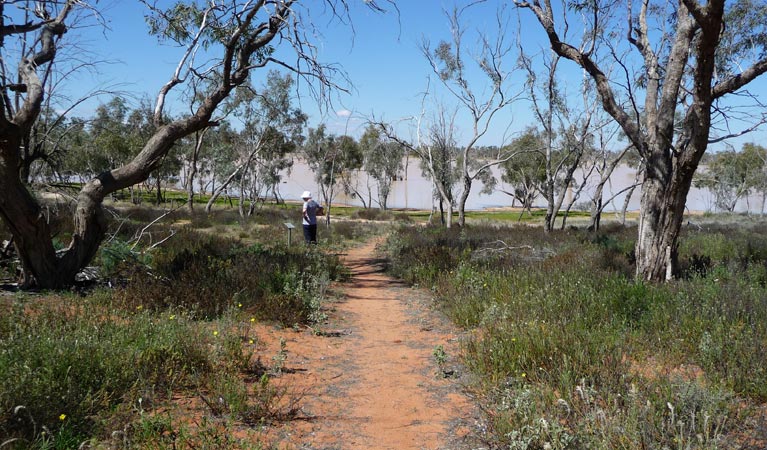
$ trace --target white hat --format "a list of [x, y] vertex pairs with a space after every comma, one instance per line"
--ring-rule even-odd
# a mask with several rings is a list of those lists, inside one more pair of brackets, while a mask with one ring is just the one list
[[307, 190], [302, 193], [301, 198], [305, 199], [308, 198], [312, 198], [311, 192]]

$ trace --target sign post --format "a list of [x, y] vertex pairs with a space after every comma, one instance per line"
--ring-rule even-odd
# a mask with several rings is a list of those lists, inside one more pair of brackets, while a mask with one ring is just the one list
[[283, 224], [287, 229], [288, 234], [287, 243], [288, 247], [290, 247], [292, 238], [292, 231], [295, 227], [292, 223], [288, 222], [287, 222]]

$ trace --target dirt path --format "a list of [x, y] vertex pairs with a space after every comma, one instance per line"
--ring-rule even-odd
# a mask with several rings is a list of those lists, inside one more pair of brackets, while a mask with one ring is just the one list
[[308, 331], [270, 330], [262, 338], [273, 345], [282, 337], [287, 351], [286, 372], [280, 379], [293, 389], [306, 392], [301, 404], [304, 417], [282, 425], [269, 439], [281, 448], [304, 449], [459, 449], [472, 447], [469, 442], [476, 413], [461, 388], [459, 377], [441, 377], [434, 353], [436, 346], [442, 346], [450, 360], [458, 354], [457, 332], [442, 318], [425, 307], [428, 296], [426, 292], [411, 288], [385, 275], [374, 257], [375, 242], [371, 241], [350, 251], [343, 259], [352, 272], [352, 280], [340, 286], [346, 297], [332, 305], [328, 322], [319, 336]]

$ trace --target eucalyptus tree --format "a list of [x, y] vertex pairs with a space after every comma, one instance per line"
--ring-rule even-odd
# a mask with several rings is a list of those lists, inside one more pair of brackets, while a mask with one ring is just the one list
[[734, 212], [737, 202], [743, 197], [748, 195], [750, 190], [748, 171], [748, 166], [745, 160], [735, 149], [716, 153], [703, 171], [697, 174], [694, 183], [697, 187], [707, 189], [713, 193], [715, 206], [727, 212]]
[[[145, 97], [139, 101], [137, 106], [130, 111], [126, 119], [127, 133], [124, 138], [130, 147], [129, 157], [133, 156], [156, 131], [158, 122], [154, 115], [152, 102], [149, 98]], [[148, 193], [154, 191], [155, 203], [159, 205], [164, 202], [163, 181], [166, 181], [165, 186], [175, 184], [182, 165], [181, 156], [184, 138], [176, 141], [155, 169], [143, 183]], [[169, 122], [170, 118], [164, 117], [159, 123]]]
[[325, 124], [321, 124], [314, 128], [309, 128], [307, 138], [302, 149], [302, 154], [308, 166], [314, 175], [314, 179], [322, 197], [317, 199], [326, 205], [326, 210], [329, 210], [329, 204], [332, 202], [334, 193], [333, 186], [336, 182], [335, 161], [333, 157], [336, 151], [336, 136], [327, 133]]
[[[455, 114], [450, 112], [444, 107], [438, 106], [434, 115], [427, 121], [424, 106], [420, 116], [407, 121], [415, 138], [413, 142], [400, 136], [393, 124], [378, 120], [371, 121], [379, 131], [389, 140], [405, 149], [406, 153], [417, 156], [423, 176], [432, 182], [432, 216], [435, 209], [433, 201], [437, 199], [440, 212], [441, 223], [447, 228], [451, 228], [453, 221], [453, 209], [455, 201], [454, 188], [460, 177], [459, 159], [455, 136]], [[423, 96], [424, 102], [428, 95], [427, 91]]]
[[511, 187], [511, 191], [503, 191], [508, 195], [519, 201], [522, 206], [522, 215], [526, 211], [530, 212], [534, 201], [541, 192], [546, 179], [546, 159], [543, 150], [545, 146], [543, 134], [534, 128], [527, 128], [524, 133], [515, 139], [509, 144], [510, 150], [514, 152], [516, 156], [500, 164], [501, 172], [501, 178], [504, 183], [508, 183]]
[[[335, 85], [333, 75], [339, 73], [334, 67], [322, 64], [316, 58], [316, 45], [311, 41], [318, 30], [310, 21], [315, 8], [325, 8], [335, 14], [347, 14], [349, 10], [346, 0], [327, 0], [320, 2], [289, 0], [262, 1], [232, 0], [202, 3], [177, 2], [164, 9], [149, 0], [142, 1], [149, 9], [147, 17], [151, 33], [184, 49], [176, 69], [156, 96], [153, 119], [156, 130], [129, 162], [101, 173], [85, 183], [76, 200], [74, 226], [68, 246], [58, 253], [54, 248], [50, 230], [38, 202], [20, 176], [23, 140], [39, 116], [46, 86], [45, 72], [55, 58], [73, 15], [89, 6], [82, 0], [68, 0], [59, 2], [37, 2], [36, 17], [25, 20], [7, 8], [25, 8], [25, 2], [0, 2], [0, 48], [3, 58], [0, 104], [0, 216], [12, 234], [23, 271], [23, 285], [56, 288], [73, 283], [77, 272], [92, 259], [105, 235], [108, 225], [102, 206], [105, 197], [116, 191], [144, 181], [163, 161], [176, 141], [214, 124], [211, 118], [220, 104], [250, 78], [251, 72], [269, 65], [279, 65], [294, 71], [316, 86], [320, 95]], [[173, 89], [191, 79], [205, 77], [212, 81], [194, 112], [166, 122], [167, 104]], [[9, 100], [17, 94], [24, 98], [16, 103]], [[367, 6], [378, 9], [375, 1], [365, 1]], [[13, 52], [10, 47], [20, 42]]]
[[114, 97], [107, 103], [98, 106], [95, 114], [89, 124], [89, 141], [85, 149], [87, 153], [85, 160], [90, 162], [89, 172], [82, 174], [89, 178], [95, 176], [99, 173], [124, 165], [130, 160], [135, 152], [134, 143], [128, 138], [131, 134], [129, 130], [128, 117], [131, 113], [130, 107], [126, 99], [119, 97]]
[[633, 182], [605, 200], [604, 190], [616, 168], [624, 161], [624, 157], [634, 148], [630, 146], [626, 146], [618, 152], [608, 151], [602, 142], [589, 158], [589, 174], [596, 173], [599, 178], [594, 188], [594, 192], [591, 199], [591, 203], [589, 224], [587, 228], [591, 231], [598, 231], [600, 227], [601, 223], [602, 214], [606, 206], [612, 202], [618, 196], [624, 194], [630, 199], [629, 193], [639, 185]]
[[705, 168], [696, 178], [695, 185], [707, 189], [714, 194], [716, 206], [728, 212], [734, 212], [738, 202], [742, 199], [747, 197], [764, 186], [765, 162], [767, 158], [767, 151], [764, 147], [746, 143], [740, 151], [731, 150], [714, 153]]
[[755, 193], [761, 194], [761, 199], [760, 214], [765, 214], [765, 205], [767, 202], [767, 148], [763, 145], [759, 145], [752, 143], [743, 144], [743, 152], [751, 152], [756, 156], [755, 165], [760, 170], [751, 172], [752, 178], [752, 186]]
[[[97, 72], [106, 61], [96, 59], [86, 46], [66, 43], [56, 47], [56, 57], [36, 69], [43, 95], [39, 105], [39, 114], [29, 127], [24, 128], [19, 155], [19, 175], [23, 183], [29, 185], [44, 179], [38, 176], [55, 176], [64, 170], [61, 166], [71, 148], [70, 134], [81, 131], [77, 118], [73, 117], [73, 112], [84, 103], [108, 95], [117, 96], [116, 88], [99, 83], [90, 88], [79, 86], [77, 95], [66, 88], [76, 82], [76, 78], [85, 74]], [[30, 42], [27, 37], [35, 33], [42, 35], [44, 24], [51, 23], [49, 31], [55, 37], [62, 29], [62, 25], [53, 24], [60, 18], [52, 16], [50, 4], [65, 5], [66, 1], [11, 1], [5, 0], [0, 2], [0, 59], [2, 66], [0, 73], [0, 84], [5, 95], [4, 104], [8, 107], [7, 114], [11, 116], [22, 108], [27, 98], [27, 82], [18, 65], [26, 58], [43, 56], [39, 44]], [[84, 8], [73, 8], [65, 12], [66, 27], [71, 28], [82, 28], [99, 24], [104, 20], [97, 14]]]
[[455, 196], [454, 189], [460, 178], [460, 168], [458, 158], [459, 151], [454, 133], [456, 128], [454, 123], [455, 115], [448, 115], [444, 109], [440, 109], [439, 113], [430, 125], [427, 131], [427, 139], [425, 143], [418, 146], [413, 152], [420, 155], [422, 172], [426, 177], [431, 179], [434, 192], [432, 197], [437, 199], [440, 213], [440, 221], [447, 228], [451, 228], [453, 221], [453, 208], [455, 204]]
[[[631, 184], [605, 198], [605, 188], [611, 180], [612, 175], [621, 164], [626, 165], [627, 157], [634, 148], [629, 144], [625, 144], [625, 139], [619, 126], [601, 109], [594, 112], [592, 131], [593, 139], [592, 148], [584, 155], [582, 165], [582, 180], [573, 196], [573, 201], [580, 197], [586, 187], [591, 187], [589, 231], [598, 231], [601, 224], [602, 213], [607, 205], [612, 203], [614, 199], [636, 188], [636, 183]], [[592, 184], [594, 178], [596, 183]]]
[[363, 170], [364, 165], [356, 169], [344, 172], [340, 174], [340, 183], [345, 194], [351, 198], [359, 200], [364, 209], [368, 209], [373, 207], [373, 181], [371, 176], [367, 171]]
[[297, 153], [304, 136], [297, 136], [291, 137], [283, 132], [275, 131], [266, 142], [266, 147], [262, 153], [262, 157], [257, 160], [257, 172], [252, 178], [251, 198], [260, 196], [266, 198], [271, 195], [277, 203], [283, 202], [279, 188], [283, 178], [283, 173], [289, 174], [294, 162], [293, 156]]
[[[518, 43], [519, 49], [519, 65], [525, 71], [527, 99], [531, 102], [533, 115], [541, 125], [541, 151], [543, 155], [545, 180], [539, 189], [546, 202], [546, 214], [544, 220], [544, 231], [552, 231], [567, 194], [576, 182], [575, 177], [576, 170], [581, 168], [584, 157], [592, 150], [596, 125], [594, 121], [594, 114], [598, 107], [595, 97], [596, 93], [588, 78], [580, 83], [578, 96], [572, 96], [567, 91], [568, 84], [561, 74], [560, 63], [562, 57], [553, 51], [541, 52], [539, 67], [531, 56], [525, 53], [521, 39]], [[562, 227], [564, 227], [568, 212], [577, 196], [573, 196], [562, 217]]]
[[[372, 167], [369, 163], [370, 157], [377, 158], [376, 153], [380, 153], [382, 149], [381, 135], [374, 124], [368, 124], [358, 143], [363, 156], [363, 163], [360, 169], [348, 173], [344, 178], [343, 182], [345, 193], [353, 198], [359, 199], [364, 209], [368, 209], [373, 207], [373, 181], [376, 181], [371, 174]], [[381, 194], [379, 187], [379, 207]]]
[[[89, 119], [75, 119], [73, 125], [83, 135], [77, 139], [77, 144], [70, 147], [63, 158], [63, 169], [75, 175], [78, 180], [87, 180], [101, 173], [126, 164], [143, 144], [140, 140], [138, 130], [133, 130], [129, 118], [134, 121], [133, 125], [137, 125], [135, 116], [127, 100], [123, 97], [115, 96], [105, 103], [98, 105], [93, 116]], [[134, 199], [134, 191], [133, 186], [128, 186], [132, 201]]]
[[[63, 119], [57, 128], [62, 134], [56, 138], [55, 130], [49, 130], [46, 139], [57, 139], [52, 145], [59, 147], [59, 151], [52, 151], [47, 158], [60, 154], [60, 161], [56, 163], [57, 170], [64, 170], [75, 175], [81, 180], [87, 180], [102, 172], [110, 170], [128, 163], [151, 135], [154, 131], [151, 106], [145, 98], [133, 109], [125, 98], [117, 96], [98, 106], [93, 117], [88, 120], [75, 118], [70, 120]], [[159, 203], [162, 191], [160, 184], [163, 179], [175, 176], [179, 168], [177, 155], [170, 153], [159, 168], [152, 174], [149, 189], [155, 189]], [[133, 201], [134, 198], [134, 186], [128, 186]]]
[[386, 211], [392, 184], [403, 169], [403, 159], [405, 155], [405, 148], [399, 143], [383, 138], [379, 129], [371, 123], [366, 129], [359, 142], [364, 158], [363, 166], [365, 170], [376, 182], [379, 208]]
[[[264, 161], [277, 157], [282, 158], [301, 142], [303, 127], [307, 119], [306, 115], [293, 104], [292, 92], [294, 87], [294, 79], [289, 75], [283, 75], [279, 71], [273, 70], [268, 73], [262, 87], [257, 90], [245, 86], [236, 94], [233, 108], [241, 118], [244, 127], [240, 134], [236, 160], [230, 173], [218, 186], [214, 191], [206, 206], [206, 211], [210, 211], [213, 204], [221, 193], [234, 181], [240, 181], [239, 191], [242, 205], [248, 179], [258, 174], [257, 168], [264, 165]], [[241, 206], [240, 211], [245, 211]]]
[[295, 79], [289, 74], [281, 74], [275, 71], [269, 71], [263, 93], [268, 91], [269, 95], [258, 95], [259, 103], [264, 114], [258, 121], [254, 121], [254, 117], [249, 117], [244, 131], [252, 133], [256, 124], [261, 123], [260, 127], [265, 127], [266, 135], [262, 149], [255, 155], [254, 162], [255, 167], [250, 171], [251, 179], [251, 198], [265, 197], [271, 191], [275, 199], [279, 201], [279, 185], [282, 179], [282, 172], [291, 169], [293, 162], [292, 155], [296, 153], [304, 141], [304, 130], [308, 117], [300, 108], [295, 105], [293, 94], [295, 87]]
[[[642, 192], [636, 252], [636, 274], [638, 278], [658, 281], [671, 278], [677, 270], [679, 235], [687, 198], [696, 169], [709, 144], [753, 129], [754, 123], [732, 133], [737, 124], [727, 120], [737, 116], [727, 98], [736, 94], [750, 99], [752, 105], [759, 105], [759, 99], [745, 92], [745, 87], [767, 70], [767, 6], [764, 2], [712, 0], [702, 4], [695, 0], [664, 2], [645, 0], [618, 5], [601, 1], [571, 3], [564, 1], [554, 9], [551, 0], [515, 0], [516, 5], [533, 13], [556, 54], [574, 62], [593, 79], [603, 107], [621, 127], [628, 140], [640, 152], [643, 167]], [[576, 17], [583, 18], [582, 33], [577, 43], [564, 38], [568, 29], [576, 29], [568, 21]], [[604, 61], [610, 59], [621, 68], [621, 75], [608, 75]], [[764, 122], [764, 108], [753, 111], [758, 123]]]
[[30, 183], [38, 181], [53, 181], [68, 169], [64, 166], [70, 152], [84, 145], [86, 140], [82, 138], [85, 128], [85, 121], [75, 117], [70, 118], [54, 110], [48, 105], [41, 108], [40, 116], [25, 139], [24, 148], [27, 149], [21, 163], [20, 176], [23, 182]]
[[341, 182], [342, 174], [361, 168], [363, 163], [363, 155], [359, 144], [350, 136], [337, 136], [327, 133], [325, 125], [321, 123], [316, 129], [310, 128], [307, 138], [303, 147], [303, 154], [309, 167], [313, 172], [325, 207], [326, 223], [330, 224], [330, 211], [336, 192], [336, 185]]
[[[190, 211], [194, 211], [195, 197], [195, 181], [198, 177], [200, 171], [199, 166], [201, 158], [203, 147], [206, 141], [206, 136], [211, 129], [210, 127], [195, 132], [190, 140], [189, 145], [187, 145], [187, 154], [185, 162], [182, 166], [183, 174], [183, 185], [187, 195], [187, 206]], [[205, 184], [201, 183], [201, 192]], [[200, 181], [204, 182], [201, 176]]]
[[45, 165], [41, 165], [40, 171], [46, 175], [42, 177], [48, 180], [59, 180], [66, 182], [83, 179], [80, 172], [79, 168], [88, 166], [84, 150], [89, 142], [88, 123], [84, 118], [75, 117], [62, 119], [56, 130], [63, 131], [59, 133], [53, 130], [45, 137], [54, 141], [55, 150], [48, 153]]
[[[281, 172], [290, 170], [293, 164], [291, 155], [297, 151], [299, 140], [291, 139], [281, 130], [276, 127], [268, 127], [262, 131], [262, 136], [259, 141], [261, 147], [244, 167], [239, 182], [239, 212], [242, 217], [250, 216], [255, 212], [258, 202], [267, 197], [271, 192], [277, 202], [279, 202], [279, 184], [283, 178]], [[249, 203], [247, 212], [245, 208], [246, 202]]]
[[[442, 84], [453, 97], [468, 116], [471, 127], [467, 143], [462, 145], [460, 162], [462, 189], [457, 202], [459, 226], [465, 225], [465, 209], [474, 181], [481, 177], [486, 176], [490, 167], [500, 164], [512, 156], [501, 152], [479, 164], [474, 164], [477, 160], [475, 152], [478, 141], [486, 134], [497, 115], [514, 101], [514, 96], [510, 94], [511, 71], [505, 69], [503, 64], [512, 50], [504, 40], [508, 32], [503, 10], [498, 12], [493, 37], [487, 29], [479, 32], [476, 54], [471, 54], [464, 41], [465, 25], [462, 15], [482, 2], [474, 2], [460, 9], [456, 8], [448, 16], [451, 32], [451, 41], [440, 41], [433, 49], [426, 39], [421, 46], [422, 52]], [[468, 81], [477, 79], [469, 76], [470, 70], [467, 66], [467, 60], [474, 60], [477, 70], [484, 75], [484, 82]]]
[[196, 136], [195, 145], [201, 147], [198, 157], [199, 169], [198, 181], [200, 192], [204, 194], [208, 192], [212, 195], [216, 190], [218, 186], [234, 169], [238, 156], [237, 150], [240, 145], [241, 134], [227, 121], [223, 121], [214, 127], [209, 127], [204, 130], [204, 136]]

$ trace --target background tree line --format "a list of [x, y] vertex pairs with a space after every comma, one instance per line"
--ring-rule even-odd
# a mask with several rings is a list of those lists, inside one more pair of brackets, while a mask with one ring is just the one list
[[[241, 214], [252, 214], [259, 198], [269, 195], [279, 199], [280, 174], [290, 168], [291, 156], [300, 152], [314, 172], [327, 212], [340, 187], [367, 204], [386, 208], [389, 190], [405, 155], [416, 155], [433, 187], [434, 205], [449, 228], [455, 207], [459, 225], [465, 226], [466, 198], [476, 186], [493, 189], [492, 167], [501, 167], [503, 180], [514, 185], [508, 193], [528, 209], [536, 193], [546, 200], [545, 230], [554, 230], [559, 213], [570, 211], [586, 183], [577, 174], [597, 174], [600, 181], [592, 203], [592, 228], [597, 229], [603, 205], [602, 188], [621, 159], [632, 153], [638, 176], [629, 193], [641, 185], [636, 276], [649, 280], [667, 279], [677, 272], [678, 239], [687, 196], [693, 183], [715, 189], [720, 206], [731, 210], [738, 198], [760, 189], [752, 174], [744, 176], [735, 157], [715, 159], [706, 175], [695, 176], [708, 145], [747, 133], [766, 121], [760, 110], [736, 132], [727, 98], [733, 94], [759, 101], [744, 88], [766, 71], [764, 14], [767, 6], [744, 1], [698, 3], [692, 0], [654, 6], [649, 0], [626, 6], [628, 15], [596, 3], [563, 5], [562, 9], [589, 14], [565, 15], [549, 1], [514, 1], [514, 12], [536, 18], [551, 47], [536, 53], [515, 28], [505, 4], [475, 2], [446, 11], [450, 32], [435, 44], [425, 37], [419, 48], [431, 70], [420, 112], [411, 116], [409, 137], [395, 124], [373, 118], [362, 139], [329, 134], [323, 124], [304, 133], [308, 117], [292, 103], [293, 76], [306, 81], [320, 97], [343, 87], [336, 80], [344, 78], [336, 65], [322, 63], [317, 56], [310, 4], [298, 1], [193, 3], [180, 1], [165, 7], [146, 1], [149, 33], [181, 49], [178, 66], [154, 99], [145, 99], [135, 108], [119, 97], [100, 106], [92, 118], [70, 118], [48, 103], [54, 88], [51, 75], [68, 57], [57, 52], [70, 24], [88, 11], [82, 2], [0, 2], [3, 62], [0, 128], [0, 212], [22, 263], [25, 285], [56, 287], [70, 284], [78, 270], [90, 261], [107, 233], [102, 201], [120, 190], [151, 189], [160, 202], [164, 187], [178, 175], [192, 201], [196, 192], [211, 191], [208, 209], [219, 195], [235, 193]], [[69, 245], [57, 251], [30, 182], [52, 176], [84, 183], [76, 194], [74, 227]], [[522, 98], [532, 110], [536, 125], [508, 143], [482, 148], [480, 143], [503, 111], [518, 107]], [[494, 26], [473, 30], [468, 11], [487, 6], [497, 7]], [[187, 113], [168, 113], [168, 97], [183, 85]], [[340, 23], [350, 19], [347, 0], [324, 1]], [[292, 76], [271, 72], [260, 87], [252, 85], [252, 73], [269, 66], [283, 69]], [[576, 84], [561, 70], [566, 63], [581, 68], [582, 79]], [[583, 27], [570, 27], [576, 16], [584, 19]], [[365, 1], [368, 8], [383, 11], [375, 1]], [[565, 202], [568, 188], [573, 191], [572, 201]], [[364, 167], [367, 180], [357, 176]], [[371, 196], [374, 184], [379, 198]]]

